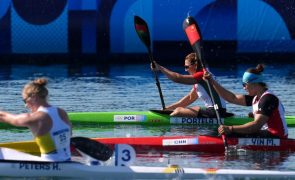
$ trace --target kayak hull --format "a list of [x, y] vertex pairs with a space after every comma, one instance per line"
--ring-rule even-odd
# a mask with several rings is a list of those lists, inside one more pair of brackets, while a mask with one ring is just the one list
[[[96, 140], [107, 145], [121, 144], [128, 144], [132, 146], [137, 152], [145, 152], [153, 150], [158, 151], [179, 151], [186, 152], [184, 151], [195, 152], [218, 153], [224, 153], [225, 150], [224, 143], [221, 137], [201, 136], [173, 136], [171, 137], [142, 137], [120, 138], [93, 138]], [[235, 138], [227, 137], [227, 143], [229, 148], [242, 149], [256, 151], [276, 151], [295, 152], [295, 139], [286, 139], [264, 138]]]
[[[244, 116], [234, 116], [223, 118], [222, 117], [220, 121], [216, 118], [209, 118], [187, 117], [172, 117], [166, 113], [161, 113], [161, 111], [137, 111], [123, 112], [117, 111], [119, 112], [69, 112], [68, 114], [70, 120], [75, 127], [91, 125], [96, 124], [102, 125], [107, 124], [107, 125], [128, 124], [156, 126], [161, 125], [217, 125], [221, 124], [230, 125], [240, 125], [244, 124], [253, 120], [254, 119]], [[286, 116], [286, 120], [288, 127], [295, 127], [295, 116]], [[20, 127], [15, 127], [5, 123], [0, 123], [0, 128], [18, 128]]]
[[[216, 125], [220, 124], [231, 125], [239, 125], [244, 124], [253, 120], [254, 119], [244, 116], [236, 116], [221, 118], [221, 122], [216, 119], [218, 118], [208, 118], [186, 117], [172, 117], [168, 114], [162, 113], [159, 111], [132, 111], [128, 112], [69, 112], [69, 118], [73, 124], [79, 125], [90, 124], [128, 124], [151, 125], [202, 125], [200, 124], [207, 125]], [[287, 125], [290, 127], [295, 127], [295, 116], [286, 116]]]
[[[92, 138], [95, 140], [112, 147], [116, 144], [127, 144], [133, 147], [137, 153], [153, 152], [155, 151], [160, 152], [169, 151], [192, 152], [219, 153], [224, 153], [225, 149], [223, 141], [221, 137], [203, 136], [180, 136], [158, 137], [124, 137], [102, 138]], [[227, 137], [227, 142], [230, 148], [235, 147], [233, 148], [241, 149], [257, 151], [278, 151], [295, 152], [295, 139], [286, 139], [264, 138], [239, 138]], [[25, 142], [15, 142], [1, 143], [0, 147], [12, 148], [20, 151], [32, 154], [41, 154], [35, 142], [31, 141], [27, 141]]]
[[113, 138], [92, 138], [95, 140], [105, 144], [113, 147], [116, 144], [128, 144], [132, 146], [137, 152], [147, 152], [156, 151], [160, 152], [167, 151], [194, 152], [222, 153], [224, 152], [224, 146], [223, 142], [220, 138], [216, 137], [204, 136], [172, 136], [170, 137], [145, 137]]
[[109, 179], [173, 179], [177, 178], [182, 179], [209, 179], [222, 177], [224, 178], [228, 177], [233, 178], [254, 178], [279, 178], [288, 179], [295, 177], [295, 172], [293, 171], [260, 170], [250, 170], [228, 169], [218, 169], [210, 168], [206, 169], [196, 168], [189, 168], [176, 166], [162, 167], [134, 166], [98, 166], [100, 165], [90, 166], [76, 162], [48, 162], [16, 161], [2, 160], [0, 163], [0, 176], [3, 177], [52, 177], [75, 178]]

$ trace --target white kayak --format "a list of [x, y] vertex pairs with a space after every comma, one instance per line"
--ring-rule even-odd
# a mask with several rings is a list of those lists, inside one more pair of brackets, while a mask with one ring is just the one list
[[75, 178], [109, 179], [170, 179], [174, 178], [189, 179], [203, 179], [212, 178], [216, 179], [221, 177], [226, 178], [239, 178], [243, 177], [256, 178], [273, 178], [288, 179], [295, 178], [295, 172], [293, 171], [253, 170], [218, 169], [185, 168], [175, 166], [165, 167], [130, 166], [111, 166], [89, 165], [77, 162], [54, 162], [22, 161], [0, 160], [0, 177], [52, 177]]
[[[0, 148], [0, 177], [32, 177], [39, 177], [53, 178], [58, 177], [62, 178], [111, 179], [206, 179], [210, 178], [215, 179], [220, 177], [228, 179], [229, 178], [243, 178], [247, 177], [252, 178], [273, 178], [288, 179], [295, 178], [295, 171], [251, 170], [218, 169], [208, 168], [208, 169], [180, 167], [175, 165], [164, 167], [134, 166], [132, 164], [136, 157], [135, 151], [131, 146], [124, 144], [117, 144], [115, 147], [115, 152], [113, 156], [108, 156], [111, 155], [102, 144], [88, 138], [81, 137], [71, 138], [72, 144], [83, 155], [79, 157], [83, 161], [78, 161], [79, 159], [72, 158], [72, 161], [62, 162], [51, 162], [44, 160], [40, 160], [39, 156], [35, 156], [7, 148]], [[97, 155], [98, 150], [104, 150], [99, 153], [106, 153], [108, 158], [106, 160], [104, 156]], [[95, 157], [99, 159], [94, 159]]]

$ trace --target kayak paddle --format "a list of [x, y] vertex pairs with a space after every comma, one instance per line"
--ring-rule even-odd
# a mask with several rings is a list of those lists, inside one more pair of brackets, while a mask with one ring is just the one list
[[[190, 16], [186, 18], [183, 23], [183, 28], [186, 34], [192, 48], [197, 55], [200, 61], [201, 67], [202, 65], [203, 70], [206, 68], [204, 62], [204, 60], [202, 56], [203, 55], [202, 51], [203, 51], [202, 43], [202, 39], [201, 32], [196, 22], [193, 17]], [[206, 79], [206, 84], [207, 84], [212, 102], [214, 106], [214, 108], [218, 121], [222, 124], [218, 110], [219, 109], [217, 104], [215, 103], [214, 96], [213, 97], [211, 86], [207, 80]], [[222, 136], [224, 143], [226, 150], [228, 146], [225, 135], [223, 134]]]
[[89, 138], [83, 137], [72, 137], [71, 140], [71, 145], [72, 145], [77, 149], [82, 152], [95, 159], [103, 161], [107, 161], [113, 154], [113, 150], [107, 146], [97, 141], [93, 140]]
[[[134, 21], [135, 29], [139, 37], [146, 47], [147, 48], [150, 61], [151, 62], [153, 67], [155, 67], [155, 66], [152, 54], [151, 48], [151, 44], [150, 35], [147, 23], [141, 18], [138, 16], [134, 16]], [[156, 83], [159, 93], [163, 110], [165, 109], [165, 105], [164, 100], [157, 73], [156, 71], [153, 71], [154, 77], [156, 81]]]

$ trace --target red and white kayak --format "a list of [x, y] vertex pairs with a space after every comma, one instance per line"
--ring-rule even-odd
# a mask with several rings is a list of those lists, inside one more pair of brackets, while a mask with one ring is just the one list
[[[123, 137], [101, 138], [91, 138], [109, 146], [114, 147], [115, 144], [127, 144], [132, 146], [135, 150], [138, 153], [150, 151], [170, 151], [195, 152], [218, 153], [223, 153], [225, 149], [223, 141], [221, 137], [211, 136], [183, 136], [155, 137], [152, 136], [148, 137]], [[229, 147], [235, 147], [238, 149], [252, 150], [259, 151], [282, 151], [295, 152], [295, 139], [287, 139], [265, 138], [236, 138], [228, 137], [227, 140]], [[39, 150], [35, 142], [31, 141], [24, 142], [15, 142], [1, 143], [0, 147], [4, 147], [11, 148], [24, 152], [34, 154], [40, 154]]]
[[[108, 145], [121, 144], [128, 144], [132, 146], [137, 152], [142, 152], [154, 150], [157, 151], [188, 151], [197, 152], [220, 153], [224, 153], [225, 149], [223, 141], [221, 137], [211, 136], [175, 136], [171, 137], [132, 137], [110, 138], [93, 138], [100, 142]], [[234, 138], [228, 137], [227, 142], [229, 147], [235, 147], [239, 149], [251, 150], [260, 151], [284, 151], [295, 152], [295, 139], [287, 139], [265, 138]]]

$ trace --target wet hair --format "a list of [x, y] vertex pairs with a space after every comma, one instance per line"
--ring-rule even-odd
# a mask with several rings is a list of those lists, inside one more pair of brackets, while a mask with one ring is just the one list
[[48, 95], [48, 89], [46, 87], [48, 80], [45, 78], [38, 78], [34, 80], [25, 85], [23, 92], [29, 96], [35, 95], [41, 98], [45, 99]]
[[[251, 68], [247, 69], [246, 73], [247, 72], [255, 74], [260, 75], [261, 75], [264, 70], [264, 65], [262, 64], [258, 64], [255, 68]], [[267, 88], [267, 84], [263, 82], [261, 82], [257, 83], [266, 88]]]
[[188, 54], [185, 58], [185, 61], [189, 61], [191, 65], [197, 64], [195, 65], [197, 65], [197, 69], [195, 70], [201, 70], [202, 69], [200, 61], [196, 53], [192, 53]]

